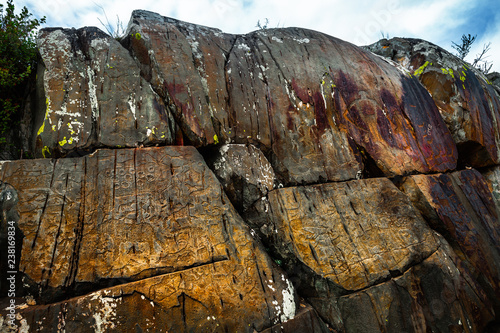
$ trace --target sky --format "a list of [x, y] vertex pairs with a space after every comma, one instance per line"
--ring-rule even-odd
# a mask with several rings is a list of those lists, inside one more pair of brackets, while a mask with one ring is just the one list
[[47, 20], [45, 27], [71, 27], [96, 26], [106, 30], [100, 22], [109, 23], [115, 28], [118, 18], [126, 29], [133, 9], [142, 9], [151, 11], [180, 20], [216, 28], [228, 33], [243, 34], [257, 29], [257, 22], [264, 24], [267, 18], [269, 28], [284, 27], [300, 27], [319, 31], [358, 45], [366, 45], [378, 41], [382, 36], [419, 38], [429, 41], [455, 53], [451, 46], [453, 41], [459, 43], [463, 34], [478, 35], [467, 59], [470, 63], [487, 43], [491, 43], [488, 60], [493, 64], [492, 71], [500, 72], [500, 0], [384, 0], [380, 1], [368, 0], [308, 0], [159, 0], [78, 0], [74, 1], [56, 0], [14, 0], [17, 9], [26, 6], [31, 13], [38, 17], [46, 16]]

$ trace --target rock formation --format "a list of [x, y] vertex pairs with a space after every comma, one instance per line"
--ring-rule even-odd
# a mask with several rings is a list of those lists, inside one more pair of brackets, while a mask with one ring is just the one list
[[0, 162], [1, 256], [0, 331], [45, 332], [428, 332], [494, 332], [500, 323], [500, 99], [497, 87], [483, 75], [440, 48], [422, 40], [396, 39], [361, 48], [318, 32], [296, 28], [262, 30], [243, 35], [233, 35], [143, 11], [134, 11], [124, 38], [119, 42], [95, 28], [67, 29], [57, 28], [43, 29], [38, 36], [40, 59], [30, 145], [37, 159]]
[[413, 76], [417, 77], [429, 92], [438, 108], [452, 135], [461, 155], [462, 162], [468, 166], [477, 167], [482, 167], [499, 163], [500, 131], [500, 103], [498, 95], [493, 85], [481, 72], [439, 47], [423, 40], [394, 38], [390, 40], [382, 40], [368, 47], [368, 49], [378, 54], [388, 57], [406, 67]]

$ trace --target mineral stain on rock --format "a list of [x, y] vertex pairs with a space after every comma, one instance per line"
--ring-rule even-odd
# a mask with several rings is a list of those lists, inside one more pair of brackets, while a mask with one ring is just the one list
[[[237, 36], [145, 11], [134, 11], [124, 38], [119, 42], [96, 28], [67, 29], [51, 28], [40, 30], [38, 81], [31, 145], [37, 159], [0, 161], [0, 331], [55, 332], [494, 332], [500, 321], [500, 174], [498, 170], [500, 146], [500, 89], [475, 69], [436, 46], [422, 40], [395, 38], [361, 48], [318, 32], [300, 28], [268, 29]], [[16, 270], [15, 297], [9, 295], [8, 270]], [[9, 318], [11, 299], [16, 303], [14, 319]]]

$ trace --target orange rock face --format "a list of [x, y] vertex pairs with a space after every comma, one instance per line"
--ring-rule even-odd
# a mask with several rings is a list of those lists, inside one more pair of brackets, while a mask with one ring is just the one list
[[350, 291], [364, 289], [382, 280], [390, 278], [392, 274], [399, 274], [415, 263], [427, 257], [437, 249], [438, 245], [431, 230], [425, 224], [406, 197], [387, 179], [379, 178], [305, 187], [296, 187], [277, 190], [272, 192], [269, 197], [271, 221], [276, 233], [276, 244], [284, 247], [278, 250], [285, 254], [290, 252], [317, 274], [332, 281], [344, 289]]
[[[86, 327], [126, 330], [137, 320], [143, 328], [177, 331], [220, 328], [232, 331], [260, 330], [293, 318], [296, 310], [294, 289], [284, 273], [275, 266], [229, 203], [216, 179], [193, 147], [164, 147], [160, 148], [121, 150], [100, 150], [88, 157], [59, 160], [36, 160], [5, 163], [2, 167], [2, 181], [11, 184], [19, 194], [17, 226], [24, 235], [19, 270], [28, 286], [25, 290], [32, 295], [37, 303], [46, 304], [33, 314], [25, 313], [41, 326], [50, 327], [60, 310], [77, 331]], [[137, 306], [142, 309], [136, 315], [127, 316], [126, 312]], [[144, 316], [151, 313], [148, 322]], [[58, 302], [76, 296], [70, 300]]]

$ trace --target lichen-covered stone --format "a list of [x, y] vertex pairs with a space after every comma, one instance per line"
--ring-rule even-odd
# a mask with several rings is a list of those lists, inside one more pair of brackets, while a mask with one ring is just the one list
[[140, 70], [128, 52], [114, 39], [96, 28], [67, 29], [52, 28], [41, 30], [37, 41], [41, 59], [38, 75], [38, 97], [40, 101], [35, 126], [35, 152], [38, 157], [61, 156], [74, 152], [91, 151], [99, 147], [132, 147], [142, 144], [164, 143], [171, 144], [175, 139], [175, 123], [163, 101], [140, 75]]
[[394, 38], [389, 40], [384, 39], [367, 47], [371, 51], [393, 60], [403, 66], [424, 85], [431, 95], [458, 146], [461, 162], [474, 167], [482, 167], [500, 163], [500, 97], [491, 83], [482, 73], [442, 48], [423, 40], [406, 38]]
[[[134, 11], [125, 37], [119, 42], [95, 28], [41, 30], [38, 42], [42, 61], [38, 69], [37, 110], [23, 122], [33, 126], [35, 155], [56, 158], [0, 162], [0, 332], [13, 330], [7, 318], [11, 298], [16, 304], [14, 322], [19, 332], [141, 332], [145, 331], [192, 332], [493, 332], [500, 321], [500, 200], [499, 145], [500, 139], [496, 75], [485, 77], [438, 47], [420, 40], [402, 39], [384, 40], [369, 47], [374, 53], [318, 32], [298, 28], [266, 29], [239, 36], [141, 11]], [[6, 283], [9, 270], [17, 271], [15, 284]], [[12, 268], [7, 244], [16, 248]], [[13, 284], [16, 290], [15, 298], [6, 295]], [[481, 173], [471, 169], [467, 165], [480, 166]]]
[[84, 158], [24, 160], [4, 163], [1, 167], [2, 181], [11, 185], [19, 195], [17, 224], [24, 235], [19, 268], [25, 282], [17, 294], [33, 297], [38, 306], [19, 309], [20, 318], [26, 319], [32, 329], [42, 326], [51, 331], [61, 315], [67, 324], [60, 324], [68, 331], [102, 330], [125, 331], [137, 325], [143, 329], [165, 329], [176, 332], [205, 330], [254, 332], [294, 318], [296, 307], [296, 292], [287, 277], [273, 262], [235, 211], [200, 155], [194, 147], [163, 147], [139, 149], [100, 150]]

